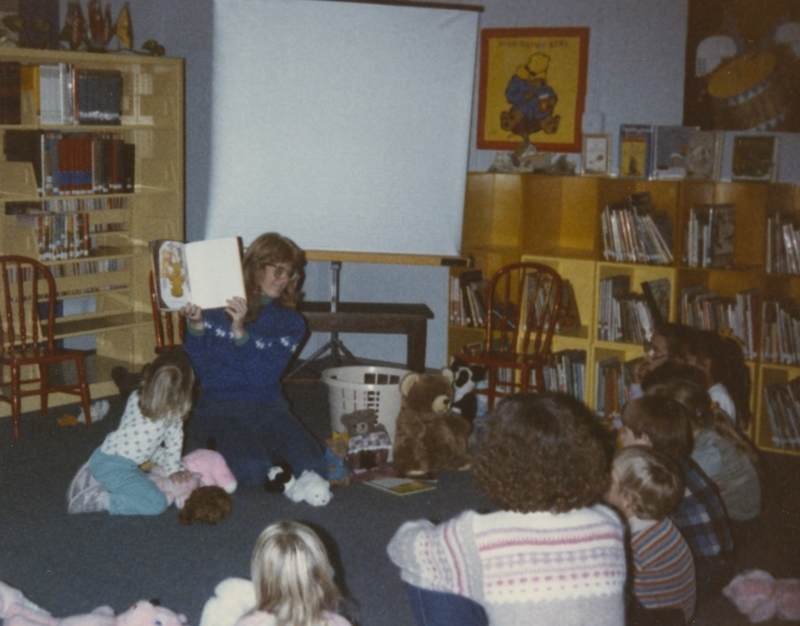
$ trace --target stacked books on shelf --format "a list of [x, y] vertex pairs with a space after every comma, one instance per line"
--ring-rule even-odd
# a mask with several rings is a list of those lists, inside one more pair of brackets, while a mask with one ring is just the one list
[[49, 196], [118, 193], [133, 193], [135, 184], [135, 145], [126, 142], [120, 133], [101, 133], [19, 130], [14, 129], [4, 132], [4, 152], [7, 161], [32, 163], [40, 196]]
[[733, 263], [734, 249], [735, 207], [731, 204], [708, 204], [696, 206], [691, 208], [688, 222], [684, 232], [684, 264], [690, 267], [715, 268], [730, 268]]
[[[586, 364], [587, 354], [585, 350], [569, 349], [552, 353], [548, 362], [543, 369], [544, 386], [547, 391], [566, 393], [584, 402], [584, 392], [586, 376]], [[535, 372], [531, 372], [531, 384], [535, 384]]]
[[648, 194], [636, 194], [625, 201], [612, 203], [605, 206], [601, 216], [601, 227], [603, 238], [605, 259], [610, 261], [670, 265], [673, 259], [671, 249], [672, 245], [671, 238], [672, 226], [668, 216], [664, 213], [655, 210]]
[[619, 275], [606, 278], [600, 280], [598, 326], [597, 332], [599, 340], [604, 341], [634, 343], [642, 343], [651, 338], [656, 321], [661, 315], [652, 311], [650, 299], [643, 294], [630, 292], [630, 275]]
[[635, 380], [633, 374], [637, 366], [643, 359], [642, 357], [623, 362], [618, 356], [612, 356], [597, 361], [596, 366], [595, 397], [595, 413], [602, 419], [609, 422], [614, 422], [618, 427], [622, 406], [631, 399], [631, 386]]
[[109, 258], [105, 259], [74, 261], [48, 266], [53, 276], [57, 279], [65, 277], [117, 272], [123, 272], [129, 269], [129, 258]]
[[17, 226], [31, 228], [34, 232], [39, 260], [48, 261], [87, 257], [96, 246], [91, 234], [121, 231], [125, 229], [125, 223], [121, 221], [90, 223], [89, 213], [95, 211], [126, 208], [126, 198], [104, 198], [75, 198], [28, 202], [10, 202], [5, 205], [6, 215], [16, 215]]
[[767, 248], [765, 268], [768, 273], [777, 273], [800, 274], [800, 228], [795, 227], [791, 215], [779, 210], [770, 210], [767, 221]]
[[746, 359], [757, 359], [758, 342], [756, 332], [760, 325], [759, 316], [761, 312], [760, 295], [757, 288], [747, 289], [736, 293], [734, 297], [726, 297], [713, 290], [707, 290], [703, 285], [691, 285], [683, 288], [681, 292], [680, 319], [681, 323], [700, 329], [715, 331], [722, 334], [731, 334], [739, 338]]
[[38, 257], [41, 261], [63, 260], [89, 256], [91, 245], [90, 236], [89, 213], [73, 213], [51, 214], [40, 212], [17, 215], [17, 225], [32, 228], [35, 233]]
[[450, 276], [450, 316], [451, 324], [458, 326], [484, 327], [486, 323], [486, 307], [485, 294], [488, 283], [481, 269], [463, 271], [460, 275]]
[[786, 383], [766, 386], [763, 391], [773, 444], [777, 448], [796, 450], [800, 450], [800, 379], [796, 378]]
[[34, 82], [34, 89], [38, 85], [38, 99], [40, 105], [40, 120], [42, 125], [70, 125], [74, 124], [105, 125], [117, 125], [121, 124], [123, 75], [118, 70], [79, 69], [68, 63], [55, 63], [38, 65], [38, 83]]
[[762, 309], [761, 345], [761, 361], [767, 363], [778, 363], [786, 365], [800, 365], [800, 305], [790, 297], [786, 299], [764, 301]]

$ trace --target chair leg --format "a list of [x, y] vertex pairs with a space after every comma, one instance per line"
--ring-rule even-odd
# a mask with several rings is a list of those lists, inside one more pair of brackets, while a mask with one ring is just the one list
[[80, 389], [81, 400], [87, 427], [91, 427], [91, 402], [89, 388], [86, 378], [84, 358], [78, 358], [76, 361], [76, 366]]
[[11, 378], [11, 384], [10, 388], [11, 398], [11, 408], [13, 428], [13, 434], [15, 440], [19, 439], [20, 433], [21, 396], [20, 377], [20, 371], [19, 366], [12, 366], [10, 374]]
[[45, 363], [41, 363], [38, 365], [40, 373], [40, 410], [43, 417], [47, 415], [49, 404], [49, 366]]

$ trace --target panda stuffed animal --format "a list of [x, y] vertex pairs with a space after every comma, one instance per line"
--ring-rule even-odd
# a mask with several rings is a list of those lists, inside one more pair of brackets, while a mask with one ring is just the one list
[[486, 377], [486, 367], [479, 365], [471, 365], [455, 356], [451, 362], [449, 368], [453, 373], [454, 400], [451, 406], [452, 410], [459, 413], [471, 423], [479, 414], [479, 403], [477, 395], [473, 391]]

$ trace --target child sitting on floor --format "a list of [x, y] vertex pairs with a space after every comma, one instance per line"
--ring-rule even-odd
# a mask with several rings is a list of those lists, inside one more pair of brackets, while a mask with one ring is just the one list
[[695, 562], [697, 592], [700, 599], [718, 593], [723, 585], [729, 580], [733, 563], [733, 543], [724, 505], [714, 484], [691, 457], [693, 440], [691, 424], [685, 407], [674, 398], [651, 395], [646, 395], [626, 403], [622, 413], [623, 426], [620, 432], [620, 441], [623, 446], [640, 445], [653, 448], [665, 454], [675, 462], [683, 473], [686, 484], [684, 496], [675, 512], [671, 516], [692, 550]]
[[618, 508], [628, 521], [633, 570], [633, 590], [635, 598], [645, 610], [662, 610], [677, 609], [682, 622], [689, 623], [694, 615], [696, 592], [694, 564], [691, 552], [685, 540], [669, 517], [683, 498], [685, 484], [679, 469], [668, 457], [650, 448], [632, 446], [618, 450], [615, 456], [611, 473], [612, 483], [605, 500]]
[[194, 375], [189, 357], [180, 349], [172, 349], [161, 354], [144, 369], [142, 389], [131, 393], [117, 430], [108, 434], [103, 442], [73, 479], [68, 492], [68, 513], [81, 513], [108, 510], [109, 514], [134, 515], [158, 515], [168, 508], [167, 498], [139, 466], [149, 461], [161, 466], [173, 481], [186, 482], [193, 477], [181, 464], [183, 440], [183, 423], [191, 409]]
[[417, 624], [451, 626], [540, 624], [618, 626], [624, 623], [624, 585], [626, 576], [623, 526], [617, 516], [601, 502], [609, 482], [610, 459], [605, 447], [605, 436], [597, 420], [581, 402], [564, 394], [527, 392], [510, 395], [501, 400], [487, 423], [485, 433], [473, 457], [472, 472], [481, 488], [502, 510], [484, 514], [469, 510], [437, 526], [426, 519], [404, 523], [386, 548], [390, 558], [399, 567]]
[[334, 581], [334, 574], [325, 549], [318, 536], [308, 526], [292, 521], [281, 521], [267, 527], [258, 538], [251, 561], [251, 575], [256, 595], [256, 608], [237, 621], [235, 626], [351, 626], [349, 621], [335, 612], [341, 601], [341, 595]]

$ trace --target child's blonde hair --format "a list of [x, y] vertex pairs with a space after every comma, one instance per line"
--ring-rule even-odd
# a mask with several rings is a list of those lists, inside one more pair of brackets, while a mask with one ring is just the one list
[[173, 348], [161, 353], [154, 361], [143, 368], [142, 386], [139, 403], [142, 415], [151, 419], [186, 420], [192, 405], [195, 377], [190, 359], [182, 348]]
[[668, 456], [651, 448], [640, 446], [628, 446], [617, 451], [613, 461], [613, 471], [616, 475], [621, 493], [631, 497], [631, 513], [641, 519], [660, 521], [677, 509], [684, 495], [685, 481], [680, 469]]
[[341, 595], [334, 581], [334, 574], [325, 549], [319, 538], [309, 527], [295, 521], [281, 521], [267, 527], [258, 538], [253, 553], [251, 563], [251, 575], [256, 591], [256, 609], [274, 614], [277, 626], [314, 626], [326, 624], [324, 611], [335, 612], [341, 600]]

